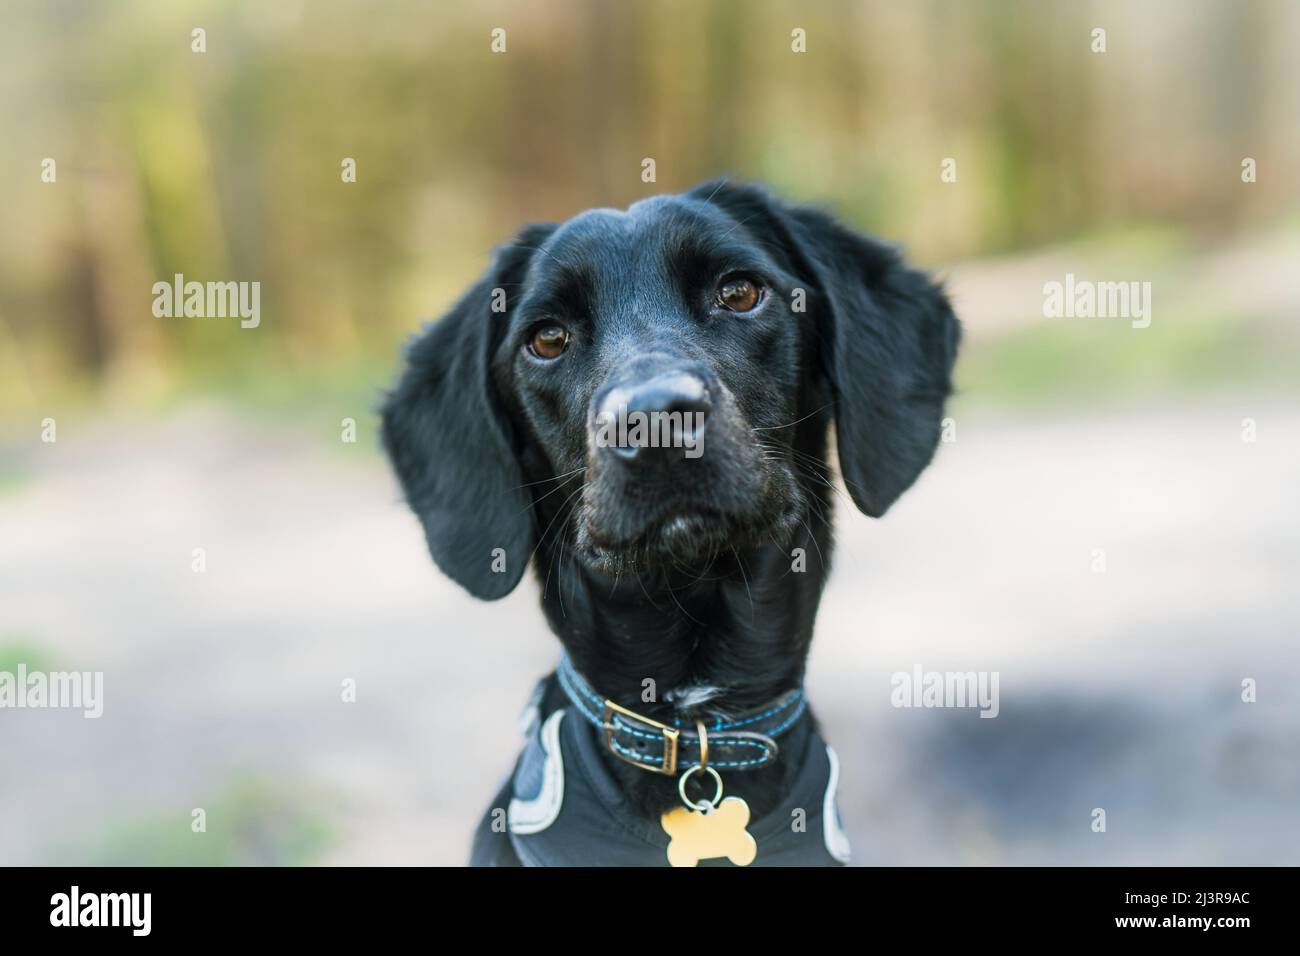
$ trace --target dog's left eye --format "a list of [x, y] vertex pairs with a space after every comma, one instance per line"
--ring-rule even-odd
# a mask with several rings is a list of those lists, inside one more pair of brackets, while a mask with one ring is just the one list
[[570, 343], [570, 335], [568, 331], [559, 325], [550, 324], [541, 326], [535, 329], [528, 344], [528, 348], [531, 353], [541, 359], [552, 360], [557, 358], [566, 351]]
[[762, 287], [745, 276], [732, 276], [722, 281], [717, 291], [717, 301], [720, 306], [732, 312], [749, 312], [757, 306], [762, 296]]

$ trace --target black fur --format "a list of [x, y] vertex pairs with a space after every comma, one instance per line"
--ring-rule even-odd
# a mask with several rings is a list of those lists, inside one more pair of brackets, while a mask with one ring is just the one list
[[[721, 688], [718, 696], [686, 713], [734, 713], [765, 702], [800, 683], [831, 550], [832, 476], [826, 463], [829, 426], [835, 423], [841, 475], [856, 507], [877, 518], [909, 487], [934, 454], [960, 330], [943, 292], [889, 247], [848, 230], [820, 211], [784, 205], [757, 187], [711, 182], [682, 195], [654, 197], [621, 212], [594, 209], [562, 225], [532, 225], [499, 251], [487, 273], [448, 314], [413, 342], [402, 378], [382, 409], [385, 445], [439, 567], [478, 598], [496, 599], [511, 591], [531, 558], [541, 585], [543, 612], [579, 670], [604, 694], [650, 717], [669, 717], [674, 693], [695, 684]], [[713, 398], [701, 457], [629, 469], [589, 445], [593, 409], [609, 389], [667, 371], [695, 375]], [[780, 760], [773, 768], [729, 775], [727, 791], [742, 794], [758, 816], [776, 802], [792, 769]], [[676, 803], [674, 782], [609, 759], [647, 814]], [[721, 277], [750, 276], [769, 291], [748, 316], [718, 310], [714, 296]], [[556, 321], [570, 329], [573, 344], [562, 357], [545, 363], [524, 348], [534, 329]], [[794, 548], [805, 549], [807, 572], [792, 571]], [[654, 679], [658, 703], [643, 702], [645, 679]], [[506, 312], [492, 312], [493, 289], [504, 290]]]

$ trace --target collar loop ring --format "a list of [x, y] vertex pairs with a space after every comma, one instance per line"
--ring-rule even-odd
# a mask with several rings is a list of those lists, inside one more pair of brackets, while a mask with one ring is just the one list
[[705, 770], [708, 766], [708, 739], [706, 729], [703, 721], [697, 719], [696, 722], [697, 733], [699, 738], [700, 758], [700, 768]]
[[[689, 808], [706, 814], [712, 811], [721, 801], [723, 794], [723, 785], [721, 777], [715, 768], [699, 765], [690, 767], [679, 778], [678, 791], [685, 805]], [[703, 771], [713, 778], [715, 785], [715, 793], [712, 800], [701, 800], [693, 803], [686, 794], [686, 784], [689, 778], [698, 771]]]

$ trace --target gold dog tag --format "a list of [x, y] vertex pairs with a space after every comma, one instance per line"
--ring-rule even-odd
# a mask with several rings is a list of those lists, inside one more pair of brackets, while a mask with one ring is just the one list
[[755, 859], [757, 851], [756, 840], [746, 829], [750, 816], [750, 808], [741, 797], [730, 796], [721, 800], [717, 807], [704, 812], [680, 807], [664, 812], [661, 817], [661, 825], [670, 838], [666, 856], [672, 867], [695, 867], [701, 859], [725, 857], [738, 866], [746, 866]]

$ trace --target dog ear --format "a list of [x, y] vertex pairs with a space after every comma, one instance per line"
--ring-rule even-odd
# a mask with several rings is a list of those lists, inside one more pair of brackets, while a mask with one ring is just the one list
[[923, 273], [907, 267], [896, 249], [850, 230], [819, 210], [786, 206], [754, 186], [720, 187], [707, 183], [692, 194], [714, 197], [761, 240], [764, 226], [775, 231], [790, 255], [792, 268], [815, 286], [808, 296], [816, 319], [823, 371], [834, 395], [837, 446], [842, 476], [853, 501], [867, 516], [880, 517], [919, 475], [933, 457], [940, 436], [944, 404], [951, 391], [951, 374], [960, 337], [960, 326], [943, 291]]
[[[409, 504], [422, 523], [430, 553], [441, 570], [476, 597], [495, 601], [513, 590], [523, 573], [533, 547], [534, 525], [530, 496], [526, 493], [509, 420], [492, 380], [491, 363], [534, 250], [555, 226], [537, 224], [522, 231], [514, 243], [498, 249], [487, 272], [446, 314], [409, 344], [404, 371], [381, 409], [383, 443]], [[507, 311], [492, 311], [503, 293]]]
[[906, 267], [897, 250], [846, 229], [822, 212], [795, 209], [790, 215], [792, 232], [805, 251], [820, 294], [818, 321], [823, 348], [823, 367], [835, 398], [837, 450], [844, 483], [859, 510], [880, 518], [931, 461], [940, 438], [945, 402], [952, 390], [951, 375], [960, 338], [960, 325], [942, 288], [922, 272]]

